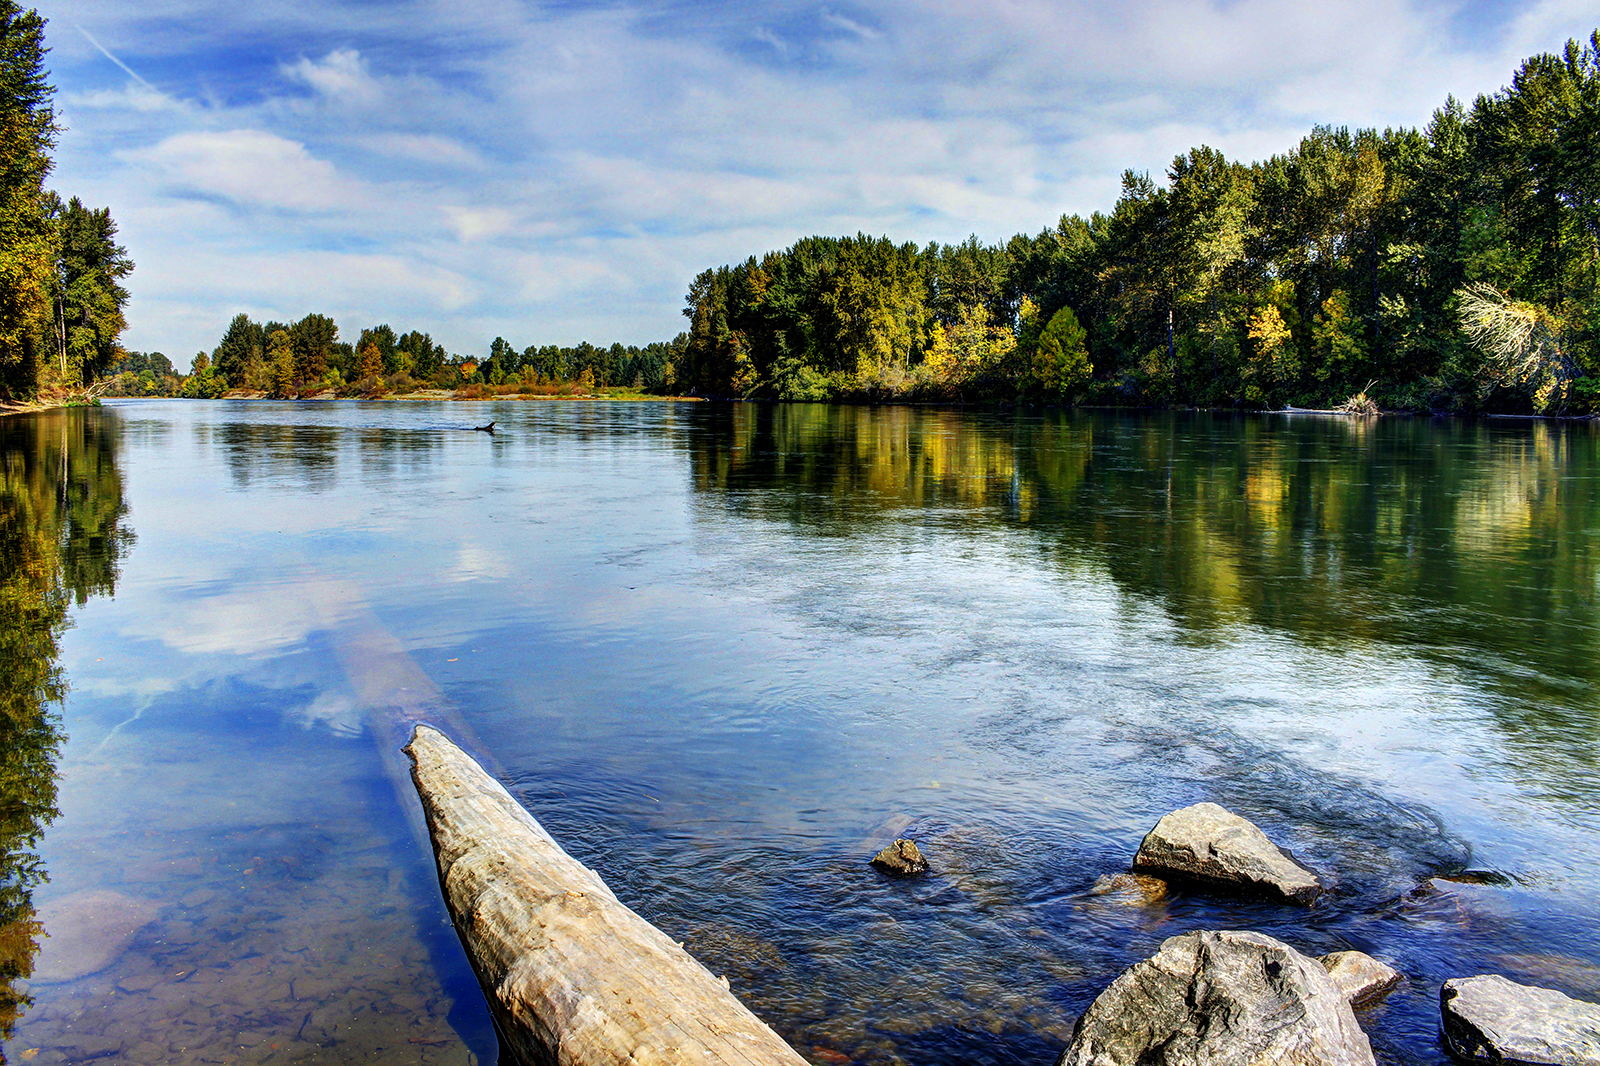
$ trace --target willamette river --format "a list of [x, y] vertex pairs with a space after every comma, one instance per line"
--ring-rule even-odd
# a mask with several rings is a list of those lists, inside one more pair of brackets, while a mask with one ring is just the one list
[[[1445, 977], [1490, 972], [1600, 998], [1600, 430], [1588, 423], [1086, 413], [655, 403], [372, 404], [172, 401], [1, 418], [0, 605], [13, 629], [0, 649], [8, 738], [0, 772], [0, 977], [26, 967], [29, 902], [47, 934], [4, 1056], [33, 1063], [493, 1063], [498, 1047], [477, 987], [445, 914], [429, 849], [390, 747], [366, 723], [392, 705], [427, 707], [459, 730], [553, 835], [638, 911], [685, 945], [815, 1064], [1050, 1064], [1093, 996], [1167, 937], [1196, 928], [1256, 928], [1314, 955], [1354, 946], [1389, 961], [1409, 977], [1384, 1005], [1357, 1013], [1383, 1063], [1439, 1063], [1437, 990]], [[1090, 892], [1098, 877], [1126, 869], [1142, 836], [1166, 811], [1209, 798], [1250, 818], [1336, 886], [1314, 910], [1177, 893], [1154, 904]], [[916, 838], [934, 868], [925, 879], [890, 881], [867, 862], [895, 834]], [[52, 643], [67, 693], [53, 722], [37, 713]], [[60, 773], [52, 821], [46, 772]]]

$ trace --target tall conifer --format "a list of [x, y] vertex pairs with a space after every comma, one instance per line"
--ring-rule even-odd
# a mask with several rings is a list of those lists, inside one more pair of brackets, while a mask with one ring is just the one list
[[40, 352], [49, 333], [54, 234], [42, 184], [52, 168], [51, 154], [58, 132], [44, 60], [44, 19], [34, 10], [24, 10], [13, 0], [0, 0], [0, 397], [14, 399], [30, 397], [37, 390]]

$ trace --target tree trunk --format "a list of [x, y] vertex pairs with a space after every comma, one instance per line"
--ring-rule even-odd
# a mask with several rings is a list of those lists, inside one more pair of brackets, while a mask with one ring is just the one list
[[732, 995], [727, 986], [667, 936], [618, 901], [596, 874], [569, 856], [495, 779], [438, 731], [419, 724], [406, 749], [432, 840], [446, 903], [507, 1047], [528, 1066], [805, 1066], [805, 1061]]

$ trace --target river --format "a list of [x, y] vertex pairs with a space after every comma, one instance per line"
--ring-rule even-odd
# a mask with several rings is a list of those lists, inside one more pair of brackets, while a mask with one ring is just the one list
[[[0, 789], [13, 818], [0, 842], [0, 977], [11, 977], [7, 1061], [492, 1063], [498, 1054], [491, 1023], [442, 905], [429, 851], [371, 716], [420, 702], [452, 722], [552, 834], [638, 911], [688, 947], [813, 1063], [1049, 1064], [1094, 995], [1168, 936], [1196, 928], [1257, 928], [1312, 954], [1354, 946], [1387, 960], [1409, 978], [1384, 1004], [1357, 1014], [1383, 1063], [1438, 1063], [1438, 984], [1483, 971], [1600, 998], [1600, 603], [1600, 431], [1589, 423], [671, 403], [531, 402], [483, 404], [139, 401], [0, 419], [5, 475], [0, 606], [26, 621], [0, 653], [12, 729]], [[1177, 892], [1153, 903], [1090, 891], [1101, 876], [1126, 869], [1143, 834], [1167, 811], [1208, 798], [1252, 819], [1335, 886], [1314, 910]], [[895, 834], [916, 838], [934, 868], [927, 878], [891, 881], [866, 863]]]

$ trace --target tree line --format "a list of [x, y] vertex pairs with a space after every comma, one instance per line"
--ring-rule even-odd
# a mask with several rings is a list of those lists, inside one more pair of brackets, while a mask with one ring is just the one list
[[61, 131], [51, 100], [54, 92], [44, 68], [44, 18], [10, 0], [0, 0], [0, 400], [27, 400], [44, 390], [69, 394], [104, 376], [121, 355], [119, 338], [126, 325], [124, 309], [130, 296], [122, 283], [134, 268], [125, 249], [116, 243], [117, 228], [108, 208], [88, 208], [75, 196], [64, 201], [44, 184], [54, 164], [51, 155]]
[[121, 350], [130, 262], [109, 213], [45, 189], [57, 128], [44, 63], [43, 18], [0, 0], [0, 399], [17, 399], [112, 378], [122, 394], [370, 395], [432, 387], [479, 394], [629, 387], [648, 392], [781, 400], [904, 400], [1084, 403], [1141, 406], [1402, 408], [1416, 411], [1586, 413], [1600, 409], [1600, 33], [1524, 61], [1507, 86], [1468, 105], [1450, 97], [1421, 129], [1314, 128], [1289, 152], [1246, 164], [1203, 145], [1176, 157], [1161, 180], [1129, 170], [1111, 212], [1064, 216], [1052, 227], [997, 243], [896, 243], [883, 236], [817, 237], [698, 274], [686, 295], [687, 332], [647, 346], [516, 346], [498, 337], [482, 355], [450, 355], [426, 333], [373, 325], [344, 341], [331, 317], [313, 313], [293, 323], [234, 318], [213, 351], [197, 355], [184, 375], [164, 355]]
[[195, 354], [188, 375], [180, 375], [162, 352], [126, 352], [111, 368], [117, 395], [172, 395], [209, 398], [242, 392], [287, 399], [314, 395], [373, 396], [434, 388], [488, 395], [504, 392], [585, 392], [596, 389], [619, 388], [658, 393], [670, 390], [686, 338], [643, 346], [531, 345], [520, 349], [498, 336], [483, 355], [451, 354], [427, 333], [415, 330], [402, 333], [387, 324], [363, 328], [354, 341], [343, 341], [333, 318], [314, 312], [293, 323], [253, 320], [247, 313], [236, 314], [213, 351]]
[[998, 244], [898, 244], [881, 237], [806, 238], [785, 249], [702, 272], [691, 285], [684, 312], [691, 324], [676, 387], [715, 395], [794, 400], [889, 399], [1082, 401], [1131, 405], [1382, 407], [1440, 411], [1591, 412], [1600, 404], [1600, 304], [1600, 37], [1526, 60], [1504, 89], [1466, 105], [1450, 97], [1423, 129], [1314, 128], [1289, 152], [1247, 165], [1204, 146], [1177, 156], [1159, 184], [1149, 174], [1127, 171], [1112, 212], [1065, 216], [1053, 227]]

